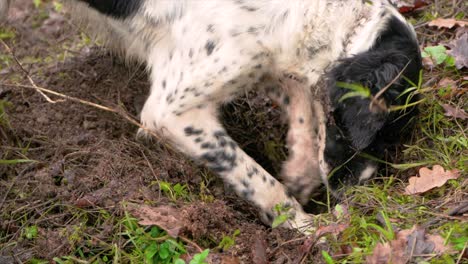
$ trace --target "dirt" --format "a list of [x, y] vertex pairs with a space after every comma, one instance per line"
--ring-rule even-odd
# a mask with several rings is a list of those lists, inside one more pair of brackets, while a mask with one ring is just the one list
[[[70, 254], [72, 249], [84, 241], [79, 238], [69, 240], [83, 219], [80, 210], [86, 211], [88, 219], [82, 231], [89, 236], [103, 239], [115, 230], [109, 222], [99, 220], [99, 209], [107, 210], [113, 217], [123, 216], [122, 202], [168, 204], [173, 202], [161, 194], [156, 182], [161, 180], [173, 183], [187, 184], [191, 193], [199, 194], [201, 181], [207, 182], [209, 195], [214, 196], [214, 202], [181, 202], [190, 214], [191, 226], [183, 233], [195, 241], [221, 241], [222, 237], [238, 229], [242, 230], [234, 247], [223, 253], [249, 263], [255, 243], [263, 241], [267, 258], [275, 263], [287, 263], [302, 254], [299, 250], [300, 241], [281, 246], [285, 242], [299, 236], [296, 232], [282, 229], [271, 230], [259, 222], [253, 208], [223, 189], [223, 184], [206, 170], [177, 153], [167, 150], [162, 142], [138, 140], [136, 136], [137, 127], [119, 115], [51, 95], [55, 103], [49, 102], [35, 90], [17, 85], [31, 86], [23, 72], [11, 58], [1, 63], [0, 82], [10, 84], [0, 86], [0, 99], [12, 103], [5, 108], [10, 125], [0, 126], [1, 159], [27, 158], [37, 162], [0, 167], [0, 206], [1, 210], [0, 227], [3, 243], [17, 239], [20, 243], [0, 250], [0, 256], [6, 261], [13, 261], [9, 256], [15, 255], [15, 261], [25, 261], [32, 257], [49, 259]], [[38, 9], [33, 6], [32, 1], [14, 1], [7, 28], [15, 30], [15, 38], [5, 40], [37, 86], [109, 107], [125, 109], [127, 113], [136, 118], [148, 92], [149, 84], [143, 67], [125, 63], [99, 47], [88, 43], [88, 39], [61, 13], [54, 11], [50, 3]], [[249, 101], [244, 98], [224, 107], [224, 114], [231, 135], [272, 174], [279, 171], [279, 161], [287, 155], [283, 145], [285, 126], [280, 117], [280, 111], [261, 95], [249, 94]], [[32, 241], [20, 238], [28, 224], [38, 225], [38, 239]], [[7, 50], [1, 47], [1, 55], [8, 55]], [[208, 242], [207, 247], [214, 247]]]

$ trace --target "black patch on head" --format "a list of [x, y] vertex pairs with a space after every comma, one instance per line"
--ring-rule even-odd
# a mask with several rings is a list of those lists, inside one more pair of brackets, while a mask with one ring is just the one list
[[[356, 83], [368, 87], [374, 97], [382, 89], [388, 89], [380, 96], [387, 108], [392, 105], [404, 105], [408, 100], [409, 104], [419, 99], [415, 96], [410, 100], [407, 94], [401, 96], [401, 93], [411, 86], [402, 76], [406, 77], [414, 83], [418, 82], [419, 73], [422, 67], [418, 44], [411, 32], [406, 25], [396, 18], [391, 18], [386, 28], [381, 34], [372, 48], [368, 51], [343, 60], [338, 66], [331, 71], [330, 90], [330, 99], [334, 110], [328, 121], [326, 135], [325, 160], [331, 170], [336, 169], [334, 173], [329, 180], [330, 186], [335, 189], [342, 185], [357, 184], [362, 171], [370, 165], [377, 166], [374, 162], [366, 159], [359, 155], [362, 151], [380, 159], [384, 158], [385, 152], [390, 151], [403, 139], [411, 126], [413, 117], [418, 113], [416, 108], [408, 108], [404, 111], [379, 111], [371, 110], [369, 106], [371, 102], [369, 98], [354, 97], [340, 101], [341, 97], [351, 91], [337, 86], [335, 82]], [[392, 82], [398, 75], [402, 71], [404, 72], [393, 84]]]
[[115, 18], [124, 19], [136, 13], [139, 9], [142, 4], [142, 0], [79, 0], [86, 3], [91, 7], [104, 14]]
[[206, 51], [208, 56], [211, 55], [216, 45], [213, 41], [210, 40], [206, 42], [205, 47]]
[[[374, 45], [370, 50], [342, 60], [330, 73], [330, 99], [334, 108], [333, 115], [337, 125], [342, 128], [346, 136], [350, 139], [354, 148], [362, 150], [371, 144], [381, 131], [387, 130], [386, 126], [390, 125], [398, 129], [397, 134], [415, 113], [414, 109], [406, 109], [406, 112], [390, 112], [385, 109], [380, 111], [375, 105], [372, 109], [369, 107], [371, 102], [369, 98], [353, 97], [343, 100], [339, 100], [351, 90], [336, 86], [336, 82], [359, 84], [369, 89], [374, 97], [382, 88], [386, 90], [379, 99], [383, 99], [386, 108], [392, 105], [404, 105], [409, 95], [399, 96], [405, 89], [411, 86], [402, 76], [392, 84], [393, 79], [404, 69], [402, 75], [416, 83], [422, 66], [418, 45], [411, 32], [403, 22], [394, 17], [389, 20], [386, 28], [381, 34]], [[401, 127], [392, 125], [397, 119]], [[413, 97], [411, 103], [418, 98]], [[389, 136], [387, 132], [382, 136]], [[387, 90], [386, 86], [391, 85]]]

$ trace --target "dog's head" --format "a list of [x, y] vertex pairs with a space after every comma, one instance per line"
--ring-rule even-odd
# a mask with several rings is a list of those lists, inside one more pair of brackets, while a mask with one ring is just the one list
[[407, 105], [417, 100], [406, 90], [412, 86], [411, 82], [418, 83], [419, 75], [421, 68], [421, 59], [418, 44], [413, 32], [408, 25], [396, 17], [391, 17], [369, 50], [341, 60], [329, 73], [328, 89], [330, 97], [331, 111], [328, 118], [326, 146], [324, 155], [330, 169], [336, 169], [330, 180], [332, 187], [336, 187], [340, 183], [355, 183], [370, 178], [376, 170], [378, 164], [360, 156], [360, 152], [382, 158], [387, 148], [401, 141], [405, 130], [416, 113], [415, 107], [407, 107], [401, 110], [396, 110], [395, 106]]

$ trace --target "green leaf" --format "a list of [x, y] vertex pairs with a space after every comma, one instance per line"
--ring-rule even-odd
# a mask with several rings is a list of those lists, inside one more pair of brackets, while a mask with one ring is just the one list
[[435, 46], [427, 47], [423, 50], [428, 54], [435, 60], [436, 64], [437, 65], [442, 64], [446, 59], [448, 55], [446, 54], [446, 50], [447, 51], [445, 47], [441, 45], [437, 45], [439, 46]]
[[160, 180], [159, 185], [160, 189], [165, 192], [170, 192], [171, 190], [171, 184], [167, 182], [161, 181]]
[[34, 3], [35, 8], [39, 8], [39, 7], [41, 4], [42, 0], [33, 0], [33, 5]]
[[169, 243], [168, 245], [165, 241], [165, 243], [161, 244], [159, 250], [159, 257], [164, 260], [165, 259], [169, 257], [170, 253], [169, 248]]
[[155, 226], [151, 227], [150, 234], [150, 236], [153, 238], [157, 238], [160, 234], [160, 229], [158, 227]]
[[288, 220], [289, 216], [286, 214], [280, 214], [282, 215], [278, 215], [274, 220], [272, 224], [272, 228], [275, 228], [279, 226]]
[[31, 240], [32, 239], [36, 238], [38, 234], [38, 230], [37, 226], [34, 225], [34, 226], [27, 227], [25, 230], [25, 236], [26, 238]]
[[209, 253], [209, 249], [205, 249], [203, 252], [196, 254], [190, 262], [190, 264], [203, 264], [208, 263], [205, 260], [207, 257]]
[[152, 263], [152, 260], [154, 256], [158, 251], [158, 244], [157, 246], [156, 242], [152, 242], [144, 251], [145, 259], [148, 261], [146, 262]]
[[335, 263], [331, 256], [330, 257], [329, 253], [323, 250], [321, 252], [324, 259], [327, 264], [333, 264]]
[[445, 60], [445, 64], [449, 67], [454, 67], [455, 65], [455, 58], [451, 56], [447, 56], [447, 58]]
[[176, 259], [174, 262], [174, 264], [186, 264], [185, 261], [179, 258], [180, 259]]

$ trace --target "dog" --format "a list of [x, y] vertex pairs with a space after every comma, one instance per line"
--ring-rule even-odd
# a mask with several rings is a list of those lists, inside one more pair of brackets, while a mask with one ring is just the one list
[[[333, 188], [365, 181], [375, 174], [379, 164], [358, 154], [367, 153], [381, 159], [386, 149], [398, 143], [405, 128], [417, 112], [414, 107], [398, 111], [392, 110], [392, 106], [401, 106], [412, 102], [416, 99], [404, 91], [411, 86], [409, 80], [416, 83], [421, 69], [421, 59], [415, 32], [388, 0], [306, 0], [300, 1], [244, 0], [207, 1], [187, 0], [67, 0], [71, 15], [83, 20], [116, 51], [124, 53], [126, 57], [145, 63], [150, 74], [151, 90], [141, 112], [141, 123], [145, 128], [160, 133], [181, 151], [196, 161], [205, 165], [215, 173], [242, 198], [258, 208], [260, 219], [269, 226], [280, 213], [273, 208], [279, 204], [290, 216], [283, 226], [303, 231], [310, 230], [311, 216], [303, 211], [301, 203], [305, 203], [322, 182]], [[271, 175], [241, 149], [225, 130], [218, 119], [219, 106], [252, 89], [262, 90], [283, 108], [289, 125], [287, 140], [289, 155], [280, 175], [281, 182]], [[369, 91], [368, 96], [350, 96], [347, 84], [360, 85]], [[11, 0], [0, 0], [0, 14], [5, 14]]]

